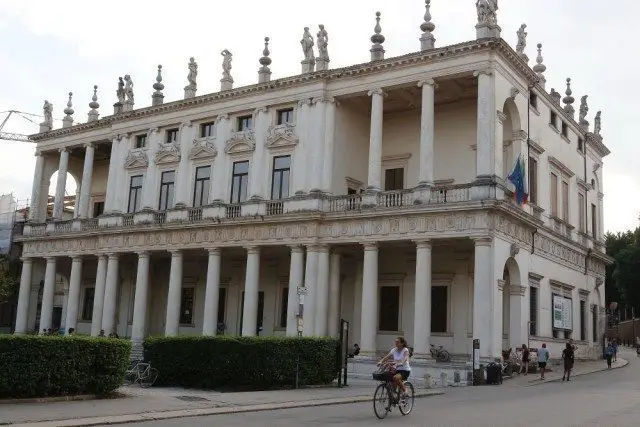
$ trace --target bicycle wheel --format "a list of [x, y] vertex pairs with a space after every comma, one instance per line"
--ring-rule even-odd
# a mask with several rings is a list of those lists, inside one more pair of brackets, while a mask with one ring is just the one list
[[407, 397], [401, 398], [398, 407], [402, 415], [408, 415], [413, 410], [415, 396], [414, 395], [414, 388], [411, 382], [406, 381], [404, 384], [407, 390]]
[[379, 384], [375, 391], [373, 400], [374, 412], [378, 419], [384, 419], [390, 411], [391, 403], [391, 396], [389, 392], [389, 389], [386, 384], [382, 383], [383, 384]]
[[125, 372], [125, 373], [123, 381], [123, 385], [130, 385], [136, 380], [137, 374], [136, 376], [136, 371], [132, 370], [129, 370]]
[[142, 377], [141, 375], [140, 382], [140, 386], [143, 388], [148, 388], [154, 384], [159, 374], [158, 370], [154, 368], [149, 368], [148, 372]]
[[441, 362], [448, 362], [450, 359], [450, 355], [447, 350], [442, 350], [438, 353], [437, 358], [437, 360]]

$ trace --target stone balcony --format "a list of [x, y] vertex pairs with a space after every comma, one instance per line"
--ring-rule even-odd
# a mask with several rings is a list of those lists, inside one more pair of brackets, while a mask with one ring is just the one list
[[[321, 193], [313, 193], [280, 200], [249, 200], [240, 204], [214, 203], [206, 206], [178, 208], [165, 211], [142, 211], [134, 213], [105, 214], [98, 218], [61, 221], [50, 220], [45, 223], [26, 223], [21, 236], [26, 237], [42, 237], [56, 235], [128, 229], [144, 226], [161, 227], [165, 224], [197, 224], [233, 222], [238, 219], [260, 218], [291, 214], [323, 214], [330, 215], [407, 209], [416, 205], [421, 205], [437, 209], [463, 208], [465, 204], [487, 200], [504, 200], [514, 204], [511, 192], [500, 184], [478, 185], [468, 184], [440, 186], [402, 190], [334, 196]], [[525, 206], [524, 213], [529, 214], [534, 221], [561, 236], [583, 246], [604, 252], [604, 245], [583, 233], [572, 233], [573, 227], [563, 222], [557, 225], [553, 222], [547, 225], [539, 219], [535, 207]]]

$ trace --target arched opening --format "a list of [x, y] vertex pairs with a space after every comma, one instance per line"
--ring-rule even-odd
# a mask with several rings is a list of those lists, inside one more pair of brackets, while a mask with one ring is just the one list
[[[67, 172], [65, 190], [65, 196], [63, 206], [63, 220], [74, 219], [79, 197], [79, 191], [80, 189], [79, 180], [74, 173]], [[46, 218], [52, 218], [58, 179], [58, 171], [54, 171], [49, 180], [49, 186], [47, 191], [45, 204], [46, 206]]]
[[520, 269], [515, 259], [511, 256], [506, 262], [503, 271], [502, 316], [503, 314], [502, 331], [502, 345], [503, 351], [512, 348], [515, 352], [515, 348], [521, 345], [522, 338], [520, 331], [522, 328], [520, 324], [521, 322], [522, 299], [521, 292]]
[[518, 108], [513, 98], [509, 98], [505, 102], [502, 110], [505, 117], [502, 125], [503, 129], [503, 173], [505, 178], [513, 171], [517, 158], [522, 152], [525, 146], [526, 140], [526, 135], [521, 133], [522, 127]]

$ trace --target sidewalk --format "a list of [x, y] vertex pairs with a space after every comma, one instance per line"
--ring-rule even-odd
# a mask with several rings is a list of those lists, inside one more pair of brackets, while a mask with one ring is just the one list
[[[119, 392], [123, 394], [121, 398], [55, 402], [23, 403], [0, 403], [0, 425], [39, 427], [91, 426], [106, 424], [116, 424], [195, 416], [210, 415], [315, 406], [334, 405], [370, 401], [377, 383], [372, 380], [349, 379], [349, 386], [342, 388], [335, 387], [256, 392], [223, 393], [212, 391], [189, 390], [176, 388], [159, 388], [141, 389], [137, 385], [120, 388]], [[416, 397], [422, 397], [443, 394], [443, 390], [430, 390], [416, 389]]]
[[[533, 386], [545, 383], [561, 381], [563, 374], [563, 364], [551, 366], [552, 371], [545, 372], [545, 380], [541, 381], [539, 372], [526, 375], [515, 375], [510, 379], [504, 382], [504, 386]], [[576, 361], [572, 370], [571, 378], [596, 372], [607, 370], [606, 360], [598, 360], [596, 361]], [[625, 358], [619, 356], [616, 361], [612, 365], [612, 369], [616, 369], [628, 365], [629, 354], [625, 354]]]

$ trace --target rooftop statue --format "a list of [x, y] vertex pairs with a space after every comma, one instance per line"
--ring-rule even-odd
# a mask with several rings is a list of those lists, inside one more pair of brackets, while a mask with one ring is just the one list
[[233, 56], [231, 52], [226, 49], [224, 49], [220, 54], [224, 57], [222, 66], [223, 70], [223, 78], [227, 79], [231, 78], [230, 72], [232, 68], [232, 62]]
[[124, 91], [128, 102], [132, 104], [134, 103], [133, 83], [131, 77], [127, 74], [124, 78], [125, 84]]
[[526, 47], [526, 38], [528, 33], [525, 30], [527, 26], [526, 24], [522, 24], [517, 32], [517, 36], [518, 40], [517, 42], [516, 49], [517, 53], [522, 54], [524, 54], [524, 51]]
[[328, 34], [325, 29], [324, 25], [320, 24], [319, 27], [319, 31], [317, 34], [318, 51], [319, 55], [318, 54], [319, 59], [325, 60], [329, 60], [328, 49]]
[[122, 77], [119, 77], [117, 93], [118, 102], [120, 103], [124, 103], [125, 101], [125, 84]]
[[313, 49], [314, 43], [313, 38], [310, 32], [308, 27], [305, 27], [304, 30], [303, 37], [300, 43], [301, 43], [302, 49], [305, 57], [305, 61], [314, 62], [315, 60]]
[[481, 24], [497, 25], [498, 0], [477, 0], [476, 4], [478, 19], [478, 23]]
[[197, 86], [196, 77], [197, 79], [198, 70], [198, 66], [193, 57], [191, 57], [188, 66], [189, 72], [187, 78], [189, 85], [188, 83], [188, 88], [195, 90]]
[[44, 121], [43, 124], [51, 128], [53, 127], [53, 116], [52, 118], [53, 105], [47, 100], [45, 100], [43, 108]]

